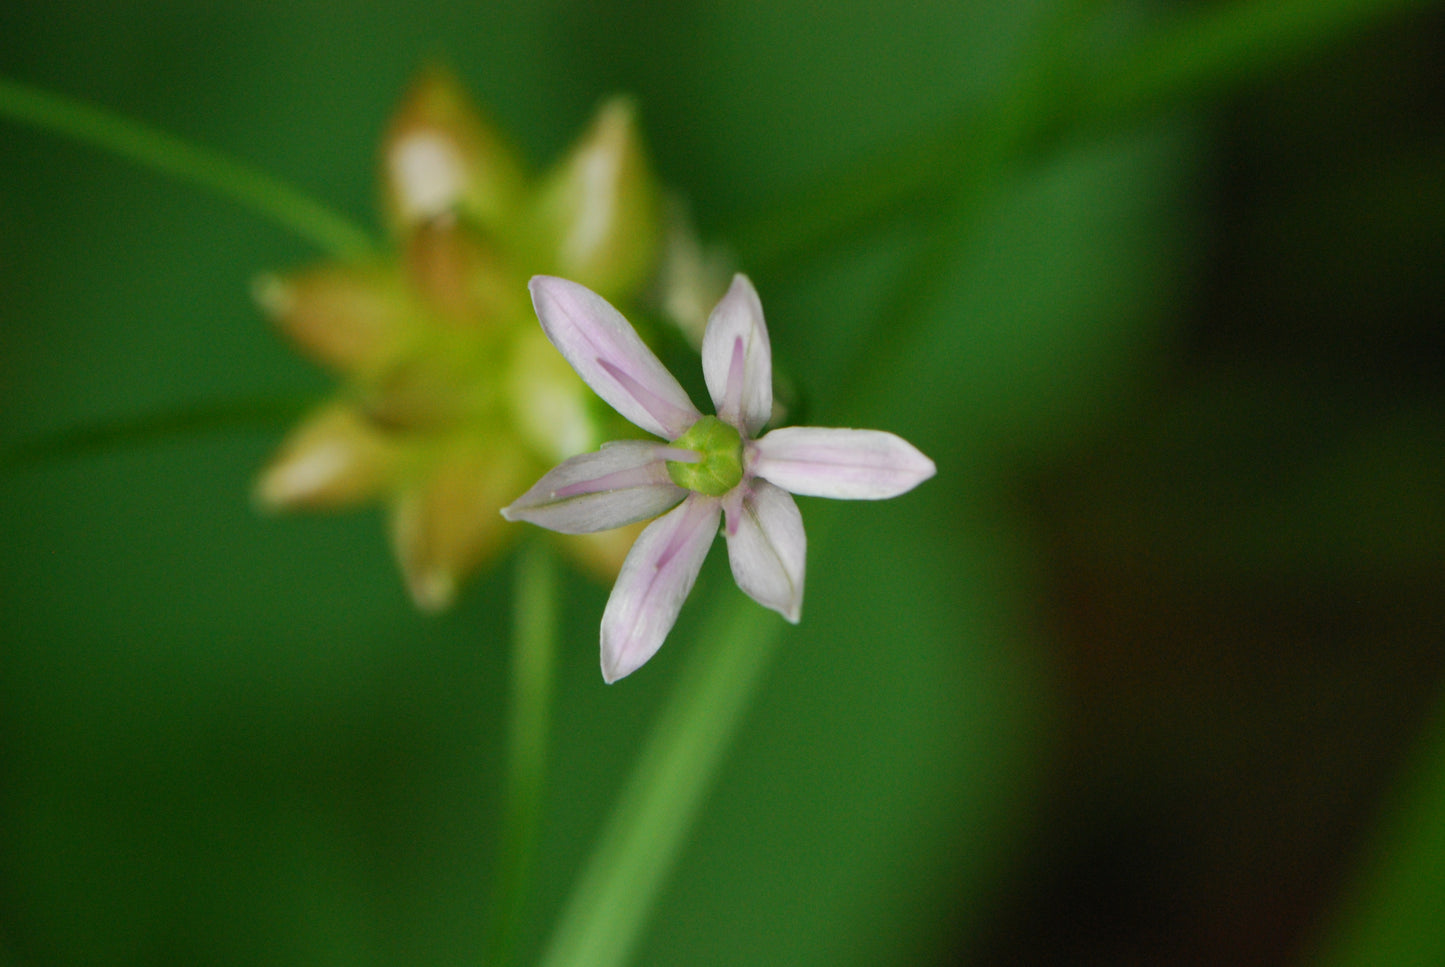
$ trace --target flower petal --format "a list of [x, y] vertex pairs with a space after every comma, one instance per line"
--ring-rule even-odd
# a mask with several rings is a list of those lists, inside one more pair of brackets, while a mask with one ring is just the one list
[[624, 317], [601, 297], [577, 283], [550, 276], [534, 276], [529, 285], [537, 315], [549, 339], [593, 391], [637, 427], [673, 440], [702, 416], [677, 381], [647, 347]]
[[610, 684], [636, 670], [656, 652], [671, 629], [683, 603], [691, 589], [717, 531], [721, 509], [720, 500], [693, 493], [679, 506], [648, 526], [628, 554], [605, 609], [601, 626], [601, 663], [604, 680]]
[[905, 440], [884, 431], [803, 427], [791, 427], [774, 430], [752, 444], [751, 471], [794, 494], [847, 499], [884, 499], [902, 494], [936, 473], [934, 463]]
[[761, 605], [776, 611], [794, 624], [800, 620], [806, 552], [806, 537], [800, 512], [791, 496], [784, 490], [762, 479], [755, 479], [734, 509], [728, 507], [727, 542], [732, 572], [739, 587]]
[[753, 436], [770, 418], [772, 406], [772, 378], [770, 345], [759, 297], [746, 275], [736, 274], [728, 291], [709, 316], [701, 351], [705, 379], [719, 418]]
[[578, 534], [607, 530], [656, 516], [681, 501], [688, 492], [671, 481], [665, 462], [666, 445], [642, 441], [620, 441], [569, 459], [544, 475], [535, 485], [500, 513], [509, 521], [526, 521], [561, 533]]

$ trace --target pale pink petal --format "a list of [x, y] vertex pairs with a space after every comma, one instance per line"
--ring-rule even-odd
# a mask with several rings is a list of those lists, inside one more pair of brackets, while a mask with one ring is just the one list
[[742, 430], [746, 436], [753, 436], [770, 418], [772, 406], [772, 378], [770, 345], [759, 297], [746, 275], [737, 274], [728, 292], [712, 311], [704, 335], [701, 351], [705, 380], [720, 419]]
[[778, 612], [793, 624], [800, 620], [806, 552], [806, 537], [800, 512], [791, 496], [781, 488], [756, 478], [742, 493], [741, 499], [728, 505], [727, 542], [732, 572], [739, 587], [760, 604]]
[[678, 437], [700, 418], [700, 414], [677, 381], [648, 348], [625, 318], [600, 296], [578, 283], [550, 276], [534, 276], [529, 285], [536, 313], [548, 338], [595, 393], [636, 426], [669, 440]]
[[648, 526], [639, 537], [626, 558], [605, 609], [601, 626], [601, 662], [604, 681], [611, 683], [633, 672], [655, 654], [674, 624], [681, 607], [691, 589], [718, 528], [721, 509], [720, 500], [692, 492], [682, 504]]
[[902, 494], [936, 473], [934, 463], [905, 440], [884, 431], [803, 427], [790, 427], [774, 430], [750, 445], [752, 472], [795, 494], [846, 499], [884, 499]]
[[526, 521], [561, 533], [576, 534], [607, 530], [656, 516], [681, 501], [688, 492], [672, 483], [664, 461], [672, 451], [663, 444], [644, 441], [622, 441], [605, 445], [601, 450], [572, 457], [545, 474], [532, 488], [500, 512], [508, 521]]

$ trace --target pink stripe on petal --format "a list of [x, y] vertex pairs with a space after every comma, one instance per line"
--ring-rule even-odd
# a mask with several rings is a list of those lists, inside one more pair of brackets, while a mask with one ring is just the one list
[[601, 662], [604, 681], [611, 683], [633, 672], [655, 654], [672, 628], [718, 530], [720, 500], [692, 492], [682, 504], [648, 526], [639, 537], [626, 558], [605, 609], [601, 626]]
[[[660, 395], [609, 360], [599, 357], [595, 361], [599, 368], [614, 380], [618, 386], [650, 416], [663, 431], [658, 434], [674, 440], [701, 416], [695, 409], [685, 411], [676, 406], [674, 402]], [[634, 424], [654, 432], [658, 432], [633, 420]], [[619, 413], [627, 414], [618, 408]], [[682, 429], [674, 431], [678, 426]]]
[[936, 473], [934, 462], [898, 436], [881, 431], [806, 427], [790, 427], [773, 430], [750, 446], [750, 471], [795, 494], [846, 499], [883, 499], [903, 494]]
[[549, 472], [501, 513], [508, 520], [529, 522], [562, 533], [590, 533], [614, 528], [658, 515], [680, 502], [687, 493], [671, 481], [664, 462], [673, 450], [658, 442], [624, 441], [608, 445], [599, 451], [572, 457]]
[[736, 509], [729, 507], [727, 541], [731, 569], [739, 587], [760, 604], [778, 612], [793, 624], [800, 620], [806, 553], [806, 537], [801, 516], [795, 502], [787, 492], [763, 480], [754, 480]]
[[771, 350], [760, 300], [747, 277], [740, 274], [734, 277], [731, 287], [710, 315], [701, 350], [705, 381], [720, 419], [742, 430], [745, 436], [753, 436], [770, 419], [772, 406]]
[[536, 313], [548, 338], [588, 386], [625, 418], [644, 430], [669, 439], [675, 439], [699, 419], [701, 415], [677, 381], [649, 349], [624, 317], [600, 296], [578, 283], [550, 276], [534, 276], [529, 285]]
[[740, 425], [742, 417], [740, 408], [743, 397], [746, 371], [744, 340], [738, 335], [734, 340], [726, 381], [726, 388], [724, 392], [725, 408], [719, 410], [719, 417], [735, 426]]

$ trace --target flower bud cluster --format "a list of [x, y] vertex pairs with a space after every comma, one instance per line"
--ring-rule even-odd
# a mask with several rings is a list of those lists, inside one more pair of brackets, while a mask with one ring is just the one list
[[[339, 375], [342, 387], [294, 430], [257, 481], [256, 501], [270, 510], [338, 508], [380, 500], [388, 509], [392, 542], [410, 594], [420, 608], [438, 609], [450, 604], [463, 577], [494, 559], [515, 529], [507, 527], [497, 511], [550, 465], [615, 435], [613, 421], [535, 325], [526, 280], [541, 272], [575, 279], [618, 303], [634, 305], [655, 290], [667, 253], [680, 243], [667, 240], [661, 191], [644, 151], [633, 106], [626, 99], [609, 99], [568, 154], [545, 173], [533, 174], [448, 73], [431, 69], [420, 76], [390, 123], [379, 158], [383, 207], [391, 245], [387, 256], [364, 262], [330, 263], [258, 280], [254, 295], [264, 311], [305, 355]], [[633, 535], [613, 533], [560, 538], [577, 559], [601, 574], [615, 574]]]

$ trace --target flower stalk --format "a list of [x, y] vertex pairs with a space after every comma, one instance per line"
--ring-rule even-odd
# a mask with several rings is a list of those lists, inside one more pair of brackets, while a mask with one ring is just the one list
[[542, 542], [529, 542], [517, 557], [513, 617], [511, 690], [502, 827], [493, 895], [489, 955], [482, 962], [499, 967], [510, 963], [525, 915], [544, 806], [557, 637], [558, 605], [557, 569], [553, 552]]
[[725, 755], [768, 668], [785, 626], [740, 598], [720, 595], [695, 637], [703, 645], [694, 651], [654, 725], [560, 916], [540, 960], [541, 967], [621, 967], [631, 960], [667, 877], [714, 782]]

